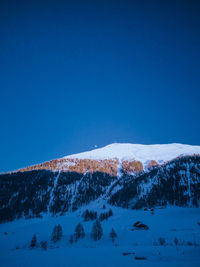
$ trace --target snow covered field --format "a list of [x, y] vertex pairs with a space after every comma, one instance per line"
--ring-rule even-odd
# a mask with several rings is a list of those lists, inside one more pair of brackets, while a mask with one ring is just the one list
[[[102, 209], [102, 203], [94, 202], [78, 211], [71, 213], [67, 213], [63, 216], [55, 217], [50, 217], [46, 216], [42, 218], [24, 220], [22, 219], [0, 225], [0, 267], [21, 266], [42, 266], [46, 265], [51, 266], [93, 266], [97, 267], [104, 266], [186, 266], [200, 266], [200, 224], [200, 210], [196, 208], [187, 208], [169, 207], [165, 209], [155, 209], [153, 215], [151, 211], [135, 210], [127, 210], [106, 205], [106, 210], [112, 208], [114, 215], [101, 223], [103, 230], [103, 236], [101, 240], [96, 242], [91, 239], [90, 235], [93, 221], [84, 222], [81, 216], [86, 208], [100, 213], [106, 211]], [[86, 234], [85, 238], [71, 245], [69, 241], [70, 234], [73, 234], [75, 227], [80, 221], [83, 226]], [[51, 242], [51, 234], [54, 226], [59, 223], [61, 224], [63, 231], [63, 239], [55, 244]], [[34, 233], [36, 232], [38, 243], [43, 240], [48, 241], [48, 249], [44, 251], [40, 248], [30, 249], [29, 246]], [[137, 221], [141, 221], [149, 227], [149, 230], [133, 230], [133, 224]], [[118, 236], [117, 240], [113, 244], [109, 236], [112, 227], [114, 228]], [[164, 238], [166, 244], [162, 246], [158, 240], [160, 238]], [[178, 244], [176, 248], [174, 241], [175, 236], [178, 240]], [[147, 259], [135, 259], [135, 257], [144, 257]], [[133, 253], [124, 256], [123, 253]]]

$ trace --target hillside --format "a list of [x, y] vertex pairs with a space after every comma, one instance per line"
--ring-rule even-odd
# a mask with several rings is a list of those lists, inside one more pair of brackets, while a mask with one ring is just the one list
[[160, 166], [153, 166], [148, 171], [139, 173], [129, 174], [121, 170], [117, 176], [108, 174], [103, 172], [95, 172], [91, 173], [87, 171], [83, 174], [76, 172], [71, 172], [39, 170], [12, 173], [8, 174], [0, 175], [0, 221], [8, 221], [23, 217], [27, 218], [36, 217], [40, 217], [43, 213], [60, 214], [67, 212], [76, 210], [92, 201], [97, 200], [101, 201], [104, 200], [113, 205], [134, 209], [141, 209], [147, 207], [151, 207], [171, 205], [184, 206], [193, 206], [198, 207], [200, 199], [200, 156], [186, 156], [178, 158]]
[[[39, 218], [32, 219], [27, 221], [23, 219], [9, 223], [0, 224], [0, 249], [1, 247], [0, 260], [1, 266], [10, 267], [23, 267], [28, 266], [32, 267], [45, 265], [49, 267], [59, 266], [78, 267], [107, 266], [111, 267], [118, 266], [172, 267], [198, 267], [200, 260], [200, 227], [198, 223], [200, 219], [199, 209], [193, 208], [168, 207], [167, 209], [155, 209], [153, 215], [151, 211], [138, 210], [128, 210], [112, 206], [106, 205], [106, 210], [102, 209], [102, 205], [97, 202], [93, 202], [81, 209], [72, 213], [70, 212], [63, 216], [54, 217], [46, 216], [43, 219]], [[101, 240], [95, 242], [91, 237], [91, 231], [94, 221], [84, 221], [82, 214], [87, 209], [97, 211], [98, 215], [110, 209], [111, 207], [113, 211], [113, 216], [108, 219], [101, 222], [103, 233]], [[77, 242], [70, 244], [70, 236], [74, 233], [77, 223], [84, 225], [85, 237]], [[54, 226], [60, 224], [63, 230], [63, 238], [59, 241], [55, 243], [51, 241], [51, 236]], [[133, 230], [133, 224], [138, 221], [145, 223], [150, 228], [147, 230]], [[35, 233], [38, 247], [30, 249], [30, 242]], [[112, 228], [116, 231], [117, 237], [114, 244], [109, 236]], [[43, 250], [40, 244], [41, 241], [47, 241], [47, 249]], [[175, 238], [179, 241], [176, 247]]]

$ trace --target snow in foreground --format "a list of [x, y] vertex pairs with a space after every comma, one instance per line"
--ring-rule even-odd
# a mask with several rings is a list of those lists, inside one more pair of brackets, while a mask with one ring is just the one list
[[[95, 242], [91, 239], [90, 234], [93, 223], [92, 221], [84, 222], [81, 216], [82, 212], [86, 209], [86, 207], [81, 210], [58, 217], [45, 217], [41, 219], [20, 220], [0, 225], [0, 267], [19, 266], [61, 266], [96, 266], [163, 266], [200, 266], [200, 224], [200, 214], [199, 209], [193, 208], [183, 208], [171, 207], [164, 209], [156, 209], [153, 215], [148, 211], [142, 211], [128, 210], [112, 207], [114, 215], [107, 220], [102, 222], [103, 236], [100, 241]], [[70, 246], [69, 237], [74, 231], [75, 226], [80, 222], [84, 225], [86, 236], [84, 239]], [[63, 229], [63, 239], [55, 244], [51, 243], [51, 235], [54, 225], [60, 223]], [[48, 241], [48, 247], [46, 251], [41, 250], [41, 248], [31, 249], [29, 247], [30, 242], [34, 233], [36, 233], [38, 241], [44, 240]], [[131, 231], [133, 225], [136, 221], [140, 221], [146, 224], [150, 230], [139, 230]], [[114, 244], [110, 241], [109, 234], [113, 226], [118, 236]], [[87, 207], [90, 211], [97, 209], [98, 213], [103, 212], [96, 202]], [[164, 238], [166, 245], [161, 246], [158, 240], [160, 237]], [[174, 241], [175, 236], [178, 240], [178, 247], [175, 246]], [[134, 257], [145, 257], [147, 260], [138, 260]], [[123, 253], [134, 253], [136, 254], [123, 255]]]

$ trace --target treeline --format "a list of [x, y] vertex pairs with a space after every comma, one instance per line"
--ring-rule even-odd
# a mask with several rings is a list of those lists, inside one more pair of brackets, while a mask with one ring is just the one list
[[[84, 221], [95, 220], [99, 217], [98, 216], [97, 212], [93, 211], [89, 211], [87, 208], [84, 213], [83, 212], [82, 216], [84, 219]], [[113, 212], [112, 209], [109, 209], [109, 211], [100, 213], [99, 218], [100, 221], [106, 220], [110, 217], [113, 216]]]
[[[84, 239], [86, 235], [85, 232], [83, 225], [80, 223], [78, 223], [75, 228], [74, 233], [70, 235], [69, 241], [70, 245], [79, 241], [82, 239]], [[90, 236], [92, 240], [96, 242], [97, 241], [101, 240], [101, 239], [103, 235], [103, 229], [99, 220], [96, 220], [93, 224], [91, 230]], [[51, 245], [56, 243], [63, 239], [63, 232], [62, 228], [60, 224], [54, 226], [51, 236], [51, 240], [49, 244], [51, 247]], [[29, 246], [31, 249], [40, 248], [44, 250], [48, 249], [48, 241], [44, 240], [38, 242], [37, 236], [38, 235], [34, 234], [30, 242]], [[117, 238], [117, 234], [114, 229], [115, 228], [112, 228], [110, 233], [109, 234], [109, 238], [110, 236], [112, 242], [114, 243]], [[20, 247], [16, 247], [17, 250]]]

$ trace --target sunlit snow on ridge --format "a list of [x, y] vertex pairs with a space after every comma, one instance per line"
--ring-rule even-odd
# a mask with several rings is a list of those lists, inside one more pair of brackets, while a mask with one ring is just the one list
[[139, 144], [119, 143], [114, 143], [104, 147], [96, 149], [86, 152], [65, 156], [64, 158], [90, 159], [98, 160], [111, 159], [118, 158], [120, 161], [125, 160], [131, 160], [135, 159], [144, 163], [149, 160], [155, 160], [158, 162], [165, 162], [173, 159], [177, 157], [187, 155], [200, 154], [200, 146], [194, 146], [176, 143], [168, 144], [143, 145]]

